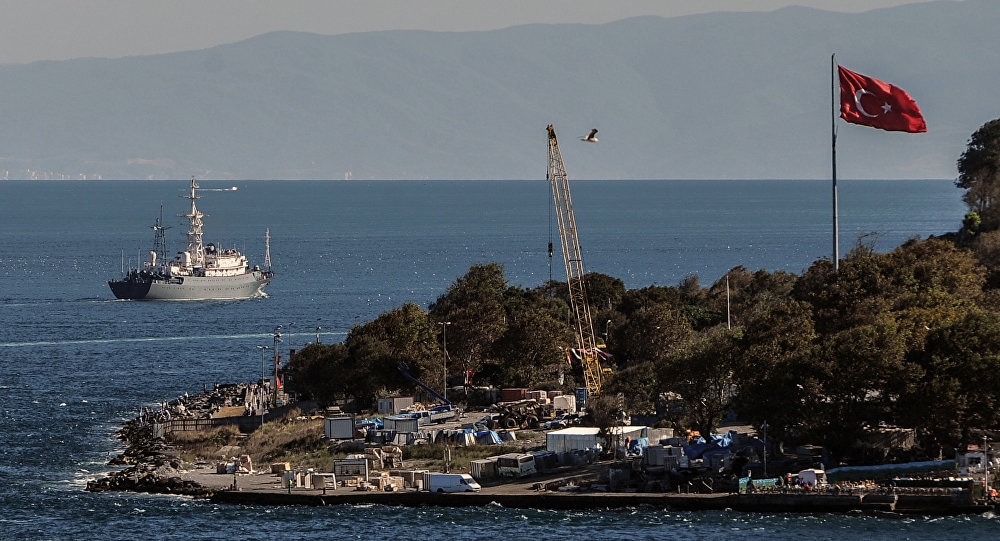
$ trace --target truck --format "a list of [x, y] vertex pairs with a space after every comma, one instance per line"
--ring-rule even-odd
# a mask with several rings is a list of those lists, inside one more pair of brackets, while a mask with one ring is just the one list
[[443, 423], [451, 419], [457, 418], [457, 410], [453, 408], [451, 404], [434, 406], [428, 410], [407, 411], [395, 417], [409, 417], [417, 420], [418, 425], [422, 426], [433, 423]]
[[826, 471], [819, 469], [806, 469], [800, 471], [797, 476], [800, 484], [804, 486], [807, 485], [812, 488], [820, 487], [827, 485]]
[[425, 487], [428, 491], [440, 493], [469, 492], [479, 492], [481, 487], [476, 480], [467, 474], [426, 473], [424, 477]]
[[396, 367], [400, 373], [406, 378], [423, 389], [442, 402], [428, 410], [422, 410], [414, 411], [411, 409], [407, 414], [417, 418], [420, 425], [432, 423], [443, 423], [458, 416], [458, 411], [447, 398], [411, 375], [408, 367], [404, 362]]

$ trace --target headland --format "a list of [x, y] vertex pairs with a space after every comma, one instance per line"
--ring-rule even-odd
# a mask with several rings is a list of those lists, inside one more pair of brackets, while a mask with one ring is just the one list
[[[848, 490], [837, 486], [822, 491], [772, 487], [751, 494], [730, 490], [711, 492], [702, 487], [668, 492], [644, 492], [631, 488], [609, 491], [612, 470], [622, 466], [609, 460], [571, 467], [558, 467], [548, 473], [504, 481], [484, 481], [479, 492], [438, 494], [419, 489], [415, 482], [349, 482], [332, 478], [312, 469], [295, 471], [289, 463], [241, 467], [239, 459], [228, 464], [205, 460], [189, 461], [182, 457], [188, 452], [156, 428], [155, 417], [184, 416], [189, 423], [205, 414], [231, 408], [248, 390], [240, 385], [225, 385], [189, 398], [185, 396], [164, 406], [163, 414], [141, 416], [125, 423], [118, 436], [127, 444], [127, 449], [108, 464], [126, 468], [88, 483], [88, 492], [123, 491], [179, 495], [231, 504], [258, 505], [295, 505], [316, 506], [373, 504], [393, 506], [443, 506], [456, 507], [494, 505], [512, 508], [567, 510], [598, 510], [642, 507], [689, 511], [729, 510], [741, 512], [845, 513], [948, 515], [982, 513], [995, 510], [995, 502], [975, 500], [970, 489], [896, 488], [889, 490]], [[388, 481], [390, 476], [411, 474], [418, 468], [411, 468], [408, 472], [386, 471], [380, 479]], [[277, 418], [271, 413], [268, 423], [293, 422]], [[220, 449], [221, 456], [238, 449]], [[260, 421], [257, 417], [237, 421]]]

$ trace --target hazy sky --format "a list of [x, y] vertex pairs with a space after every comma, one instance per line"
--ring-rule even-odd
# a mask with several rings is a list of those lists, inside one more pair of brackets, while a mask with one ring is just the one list
[[530, 23], [602, 23], [639, 15], [677, 16], [710, 11], [768, 11], [789, 5], [801, 5], [836, 11], [857, 12], [927, 0], [0, 0], [0, 63], [18, 63], [86, 57], [117, 57], [200, 49], [230, 43], [274, 30], [290, 30], [329, 34], [406, 28], [445, 31], [485, 30]]

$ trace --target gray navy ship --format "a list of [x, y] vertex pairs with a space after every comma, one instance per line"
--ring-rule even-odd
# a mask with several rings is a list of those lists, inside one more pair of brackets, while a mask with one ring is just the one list
[[142, 300], [220, 300], [245, 299], [264, 295], [263, 289], [272, 279], [274, 274], [270, 268], [269, 232], [266, 233], [267, 245], [264, 265], [265, 269], [255, 266], [251, 267], [246, 256], [235, 249], [222, 249], [211, 243], [203, 244], [203, 214], [196, 206], [198, 184], [193, 177], [190, 186], [190, 212], [182, 216], [189, 218], [188, 242], [187, 249], [177, 254], [173, 260], [166, 261], [165, 228], [162, 224], [162, 211], [154, 226], [154, 250], [150, 251], [149, 260], [143, 263], [141, 267], [129, 270], [122, 278], [107, 282], [117, 299]]

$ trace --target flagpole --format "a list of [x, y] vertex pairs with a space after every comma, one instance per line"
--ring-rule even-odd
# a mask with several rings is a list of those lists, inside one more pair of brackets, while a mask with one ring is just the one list
[[833, 266], [835, 274], [839, 269], [839, 234], [838, 211], [837, 172], [836, 171], [836, 140], [837, 136], [836, 129], [836, 93], [835, 74], [836, 70], [835, 57], [835, 53], [831, 55], [831, 96], [832, 100], [831, 115], [832, 159], [832, 200], [833, 232]]

